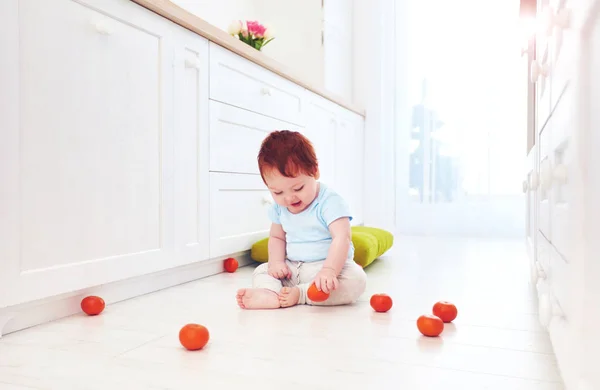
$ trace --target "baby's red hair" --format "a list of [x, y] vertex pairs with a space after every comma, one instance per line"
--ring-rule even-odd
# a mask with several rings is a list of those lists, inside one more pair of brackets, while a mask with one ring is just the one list
[[257, 158], [260, 172], [263, 179], [266, 172], [272, 169], [276, 169], [279, 173], [286, 177], [295, 177], [300, 174], [304, 174], [318, 178], [318, 161], [312, 144], [305, 136], [298, 132], [288, 130], [272, 131], [263, 141]]

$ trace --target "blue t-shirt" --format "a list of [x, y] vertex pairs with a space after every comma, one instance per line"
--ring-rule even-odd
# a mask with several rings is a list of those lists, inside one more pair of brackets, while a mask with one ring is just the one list
[[[269, 210], [269, 217], [274, 224], [281, 224], [286, 234], [286, 255], [289, 260], [308, 262], [318, 261], [326, 259], [332, 240], [328, 227], [332, 222], [342, 217], [352, 218], [349, 207], [341, 196], [320, 182], [319, 192], [315, 200], [304, 210], [297, 214], [290, 213], [287, 208], [274, 203]], [[351, 243], [347, 259], [354, 259], [354, 247]]]

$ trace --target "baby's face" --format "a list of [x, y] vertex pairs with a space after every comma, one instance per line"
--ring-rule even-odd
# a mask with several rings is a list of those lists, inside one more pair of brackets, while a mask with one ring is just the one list
[[299, 213], [306, 209], [312, 202], [316, 198], [318, 189], [318, 182], [314, 177], [302, 174], [292, 178], [283, 176], [277, 170], [272, 170], [264, 175], [266, 183], [275, 201], [280, 205], [287, 208], [292, 213]]

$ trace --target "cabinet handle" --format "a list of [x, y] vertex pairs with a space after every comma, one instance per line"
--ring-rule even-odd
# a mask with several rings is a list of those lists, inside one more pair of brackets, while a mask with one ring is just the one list
[[262, 95], [266, 95], [271, 96], [271, 89], [267, 87], [262, 87], [261, 89], [261, 93]]
[[192, 59], [186, 58], [185, 61], [185, 67], [188, 68], [193, 68], [199, 70], [201, 67], [200, 61], [198, 58], [194, 58]]
[[544, 77], [547, 76], [548, 72], [548, 68], [546, 64], [539, 64], [535, 59], [531, 64], [531, 75], [530, 75], [532, 84], [533, 83], [537, 83], [538, 79], [540, 75]]
[[267, 195], [262, 198], [262, 204], [265, 205], [271, 205], [273, 204], [273, 200], [271, 196], [270, 196]]
[[529, 184], [527, 180], [524, 180], [522, 184], [522, 189], [523, 193], [527, 193], [529, 189]]
[[567, 178], [568, 174], [566, 166], [563, 164], [557, 164], [554, 169], [552, 173], [553, 179], [555, 179], [558, 184], [564, 184], [567, 182]]
[[539, 185], [539, 177], [538, 173], [533, 173], [531, 176], [531, 178], [530, 189], [536, 191]]
[[97, 21], [97, 22], [93, 24], [97, 32], [103, 35], [112, 35], [114, 31], [114, 29], [112, 25], [108, 20], [104, 19], [104, 20]]

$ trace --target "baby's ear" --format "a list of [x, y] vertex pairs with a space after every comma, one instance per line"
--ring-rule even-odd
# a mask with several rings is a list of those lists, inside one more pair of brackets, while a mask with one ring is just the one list
[[320, 172], [318, 168], [317, 168], [316, 172], [314, 176], [315, 179], [318, 180], [319, 180], [320, 176]]

